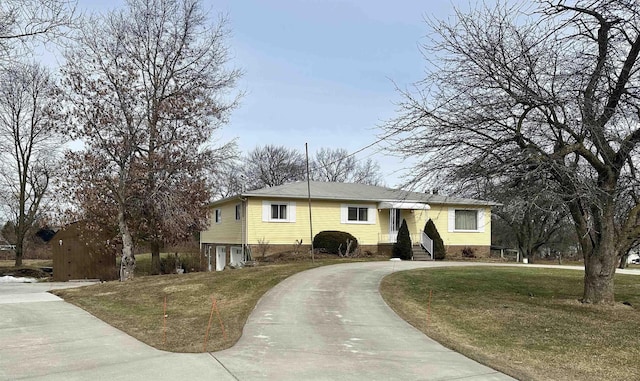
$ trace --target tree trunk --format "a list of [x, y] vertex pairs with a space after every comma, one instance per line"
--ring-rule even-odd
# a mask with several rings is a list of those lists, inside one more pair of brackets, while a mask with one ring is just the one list
[[[18, 218], [15, 224], [15, 267], [23, 266], [24, 247], [24, 243], [26, 235], [25, 223], [26, 217], [24, 213], [25, 203], [25, 186], [27, 185], [20, 184], [19, 206]], [[26, 179], [22, 179], [19, 181], [26, 183]]]
[[630, 253], [631, 252], [627, 252], [627, 253], [621, 256], [618, 266], [619, 269], [624, 269], [627, 267], [627, 263]]
[[614, 293], [614, 278], [617, 262], [618, 255], [615, 249], [615, 234], [613, 231], [613, 219], [604, 224], [608, 225], [603, 230], [599, 236], [599, 242], [590, 250], [584, 250], [584, 257], [585, 267], [583, 303], [604, 304], [612, 304], [615, 302]]
[[15, 267], [19, 267], [22, 266], [23, 262], [23, 245], [17, 242], [16, 241], [15, 250]]
[[122, 239], [123, 248], [122, 249], [122, 255], [120, 273], [120, 280], [123, 281], [133, 279], [135, 267], [135, 257], [133, 253], [133, 241], [125, 219], [124, 212], [120, 211], [118, 214], [118, 220], [120, 232]]
[[599, 179], [600, 189], [608, 190], [608, 192], [602, 192], [599, 197], [593, 197], [588, 205], [582, 205], [579, 200], [572, 200], [567, 203], [574, 222], [581, 250], [583, 254], [585, 270], [584, 277], [584, 288], [582, 302], [593, 304], [611, 304], [615, 303], [614, 288], [614, 277], [619, 256], [625, 246], [620, 246], [621, 237], [616, 229], [617, 225], [615, 215], [617, 205], [613, 196], [615, 187], [615, 178]]
[[161, 271], [160, 260], [160, 245], [159, 243], [155, 241], [151, 243], [151, 275], [159, 275]]
[[585, 267], [583, 303], [604, 304], [611, 304], [615, 303], [614, 292], [615, 261], [611, 259], [611, 255], [600, 255], [592, 254], [588, 257], [585, 257]]

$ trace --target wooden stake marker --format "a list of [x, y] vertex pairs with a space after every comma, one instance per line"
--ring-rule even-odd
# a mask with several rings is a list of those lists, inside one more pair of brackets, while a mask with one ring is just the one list
[[203, 353], [207, 351], [207, 343], [211, 326], [214, 310], [216, 306], [215, 301], [215, 299], [212, 295], [212, 304], [210, 313], [210, 317], [208, 323], [204, 339], [203, 349]]
[[163, 345], [166, 345], [166, 325], [167, 315], [166, 311], [167, 307], [167, 298], [165, 294], [164, 298], [163, 311]]

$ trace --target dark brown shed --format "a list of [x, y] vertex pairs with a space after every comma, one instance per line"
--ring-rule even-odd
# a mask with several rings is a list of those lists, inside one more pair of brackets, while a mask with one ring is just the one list
[[116, 262], [117, 249], [109, 242], [111, 235], [104, 232], [89, 229], [86, 222], [80, 221], [65, 226], [56, 233], [50, 241], [53, 257], [53, 281], [66, 281], [74, 279], [88, 279], [111, 280], [119, 279]]

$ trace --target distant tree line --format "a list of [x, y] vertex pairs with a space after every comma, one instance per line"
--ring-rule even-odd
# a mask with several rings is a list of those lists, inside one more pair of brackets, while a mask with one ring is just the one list
[[[281, 185], [290, 182], [306, 180], [307, 176], [305, 155], [302, 151], [282, 146], [270, 145], [256, 147], [245, 155], [238, 155], [233, 159], [222, 163], [213, 170], [216, 198], [225, 198], [245, 191]], [[381, 185], [383, 181], [379, 165], [370, 158], [364, 161], [360, 161], [343, 148], [320, 148], [309, 159], [309, 166], [310, 180], [316, 181], [360, 183], [371, 185]]]

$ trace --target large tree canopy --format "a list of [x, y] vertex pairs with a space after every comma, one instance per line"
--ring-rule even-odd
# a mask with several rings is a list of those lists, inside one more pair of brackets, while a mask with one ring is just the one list
[[132, 250], [134, 237], [146, 242], [152, 250], [152, 273], [160, 269], [159, 252], [162, 245], [183, 239], [193, 232], [204, 228], [210, 199], [209, 168], [219, 158], [211, 143], [212, 133], [223, 124], [236, 101], [228, 95], [240, 73], [226, 68], [228, 61], [226, 24], [223, 18], [214, 24], [204, 11], [200, 0], [128, 0], [125, 9], [111, 12], [104, 18], [91, 20], [81, 31], [75, 47], [67, 52], [67, 64], [64, 69], [64, 82], [69, 120], [77, 137], [83, 139], [86, 150], [69, 154], [72, 193], [81, 204], [82, 210], [95, 219], [104, 218], [116, 220], [123, 245], [123, 263], [130, 265], [122, 278], [129, 276], [135, 263]]
[[419, 155], [423, 160], [416, 174], [416, 181], [449, 182], [454, 179], [476, 180], [479, 176], [497, 184], [519, 178], [533, 178], [548, 184], [548, 190], [560, 197], [573, 220], [585, 262], [584, 303], [612, 303], [614, 299], [613, 277], [617, 260], [637, 241], [640, 234], [638, 192], [640, 188], [636, 171], [640, 138], [640, 79], [638, 75], [638, 55], [640, 51], [640, 5], [634, 0], [608, 0], [604, 1], [538, 1], [535, 10], [528, 4], [526, 9], [503, 4], [466, 13], [458, 12], [454, 21], [430, 21], [431, 38], [424, 46], [428, 76], [418, 84], [415, 92], [406, 91], [397, 117], [385, 125], [385, 133], [396, 136], [396, 150], [407, 156]]

